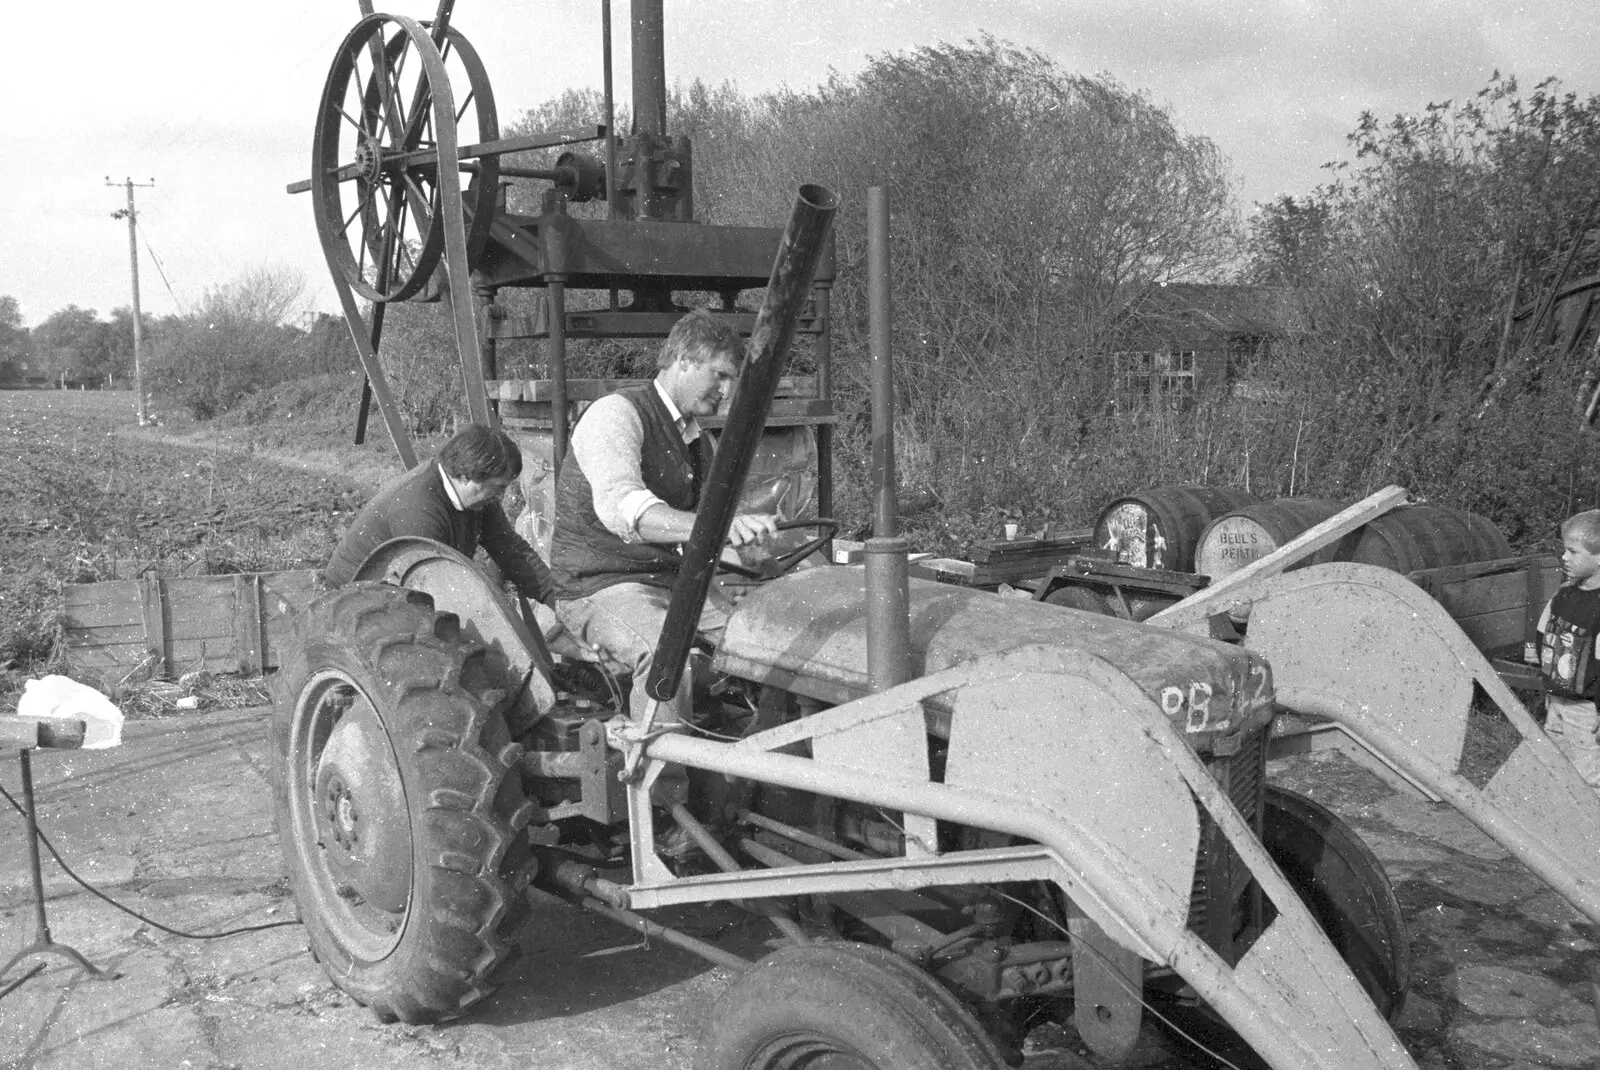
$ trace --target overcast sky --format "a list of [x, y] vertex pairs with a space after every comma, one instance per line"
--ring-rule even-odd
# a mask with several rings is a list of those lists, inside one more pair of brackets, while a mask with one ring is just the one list
[[[284, 186], [307, 175], [313, 117], [333, 49], [359, 16], [356, 0], [80, 0], [7, 4], [7, 102], [0, 165], [0, 293], [17, 296], [29, 326], [70, 303], [107, 313], [130, 298], [126, 225], [109, 217], [124, 202], [123, 178], [156, 184], [139, 190], [141, 300], [146, 314], [171, 314], [254, 266], [284, 266], [304, 273], [308, 307], [336, 309], [306, 198], [286, 195]], [[830, 68], [853, 75], [874, 55], [942, 42], [962, 43], [984, 32], [1040, 51], [1071, 72], [1104, 73], [1170, 107], [1181, 129], [1213, 138], [1231, 162], [1244, 206], [1313, 189], [1324, 178], [1323, 163], [1346, 158], [1345, 137], [1364, 108], [1384, 116], [1474, 94], [1498, 68], [1530, 85], [1550, 74], [1584, 98], [1600, 92], [1600, 2], [1593, 0], [711, 0], [665, 0], [668, 80], [730, 80], [745, 93], [818, 85]], [[600, 0], [458, 0], [454, 22], [482, 52], [503, 121], [568, 87], [601, 84]], [[618, 96], [628, 93], [628, 0], [613, 0]], [[426, 18], [434, 0], [379, 1], [378, 9]]]

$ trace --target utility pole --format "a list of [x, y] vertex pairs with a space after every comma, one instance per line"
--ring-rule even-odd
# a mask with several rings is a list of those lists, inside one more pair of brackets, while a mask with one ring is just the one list
[[153, 177], [149, 183], [136, 183], [129, 177], [122, 183], [115, 183], [106, 175], [106, 186], [124, 185], [126, 190], [126, 208], [111, 213], [114, 219], [127, 218], [128, 222], [132, 292], [133, 348], [137, 419], [139, 427], [147, 424], [144, 385], [142, 371], [142, 323], [139, 294], [136, 219], [134, 192], [135, 186], [149, 188], [155, 185]]

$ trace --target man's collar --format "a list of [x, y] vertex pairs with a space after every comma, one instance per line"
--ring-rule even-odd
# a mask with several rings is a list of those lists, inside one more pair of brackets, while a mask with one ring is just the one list
[[692, 443], [699, 437], [700, 429], [697, 420], [692, 416], [685, 416], [677, 407], [668, 393], [662, 385], [659, 378], [651, 380], [658, 395], [663, 402], [670, 416], [678, 427], [685, 443]]
[[438, 461], [433, 461], [438, 472], [446, 493], [454, 509], [459, 512], [465, 512], [466, 510], [455, 488], [452, 480]]

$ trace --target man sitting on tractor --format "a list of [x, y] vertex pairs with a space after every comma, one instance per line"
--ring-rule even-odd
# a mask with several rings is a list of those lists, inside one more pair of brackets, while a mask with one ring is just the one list
[[480, 545], [522, 595], [536, 602], [548, 602], [553, 591], [548, 567], [530, 545], [515, 532], [500, 505], [501, 498], [522, 467], [521, 452], [506, 432], [474, 424], [454, 434], [432, 462], [424, 463], [385, 485], [360, 511], [340, 541], [323, 575], [326, 582], [335, 587], [350, 583], [369, 554], [385, 541], [406, 535], [438, 541], [471, 558]]
[[[714, 447], [696, 418], [715, 414], [739, 373], [746, 349], [735, 329], [703, 310], [695, 310], [677, 321], [658, 354], [658, 372], [651, 383], [620, 389], [594, 402], [576, 423], [558, 484], [551, 552], [557, 612], [568, 629], [591, 648], [598, 648], [633, 672], [632, 714], [639, 719], [649, 699], [643, 688], [681, 561], [677, 547], [690, 539]], [[743, 512], [733, 517], [728, 541], [735, 547], [767, 543], [777, 529], [775, 515]], [[714, 589], [699, 620], [697, 634], [714, 643], [726, 621], [728, 605]], [[685, 673], [677, 695], [657, 709], [656, 724], [690, 720], [689, 673]]]

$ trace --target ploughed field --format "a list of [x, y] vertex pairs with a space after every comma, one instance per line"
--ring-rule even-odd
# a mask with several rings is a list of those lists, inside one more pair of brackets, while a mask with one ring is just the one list
[[13, 706], [21, 677], [46, 669], [58, 626], [60, 583], [134, 577], [149, 569], [166, 576], [320, 567], [352, 515], [372, 489], [334, 474], [275, 462], [200, 431], [178, 445], [155, 430], [138, 428], [130, 392], [0, 391], [0, 593], [0, 710]]

